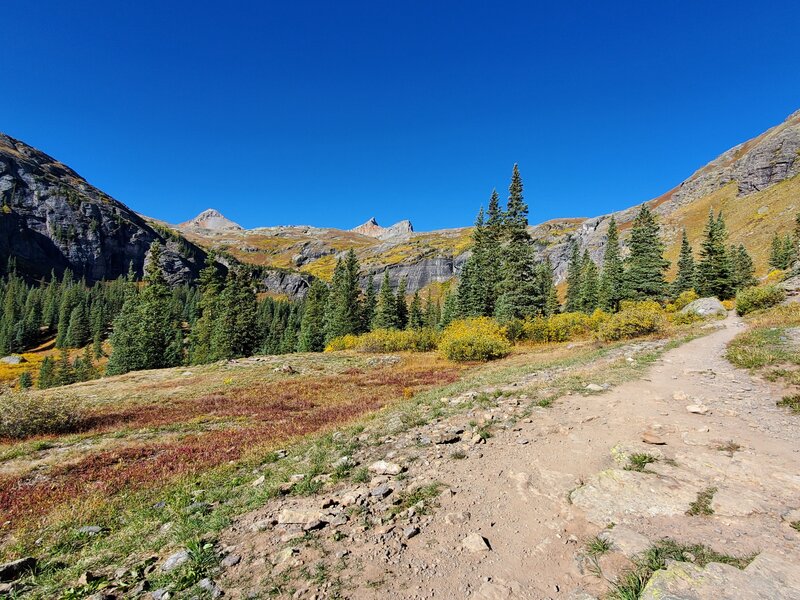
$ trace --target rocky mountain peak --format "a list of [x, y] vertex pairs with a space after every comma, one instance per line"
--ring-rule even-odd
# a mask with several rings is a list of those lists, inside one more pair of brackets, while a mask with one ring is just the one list
[[195, 228], [206, 229], [216, 231], [243, 230], [243, 228], [238, 224], [228, 219], [217, 210], [210, 208], [203, 211], [194, 218], [179, 225], [182, 228]]
[[383, 227], [379, 225], [375, 217], [371, 217], [368, 221], [350, 230], [356, 233], [383, 240], [394, 239], [409, 235], [414, 231], [412, 224], [409, 220], [402, 220], [388, 227]]

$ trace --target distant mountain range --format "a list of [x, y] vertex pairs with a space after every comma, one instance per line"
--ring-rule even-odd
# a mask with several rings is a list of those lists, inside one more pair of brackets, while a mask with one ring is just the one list
[[[67, 166], [13, 138], [0, 133], [0, 266], [13, 256], [20, 270], [36, 278], [68, 267], [91, 280], [114, 277], [127, 271], [129, 263], [141, 274], [150, 242], [157, 238], [165, 244], [164, 265], [172, 281], [187, 281], [195, 277], [209, 249], [221, 252], [225, 258], [261, 267], [263, 289], [276, 295], [303, 296], [311, 277], [330, 278], [338, 255], [352, 247], [357, 251], [365, 273], [379, 276], [387, 269], [393, 284], [406, 276], [409, 292], [430, 287], [437, 291], [457, 274], [468, 256], [471, 241], [471, 227], [417, 233], [408, 220], [382, 228], [374, 217], [350, 230], [304, 226], [281, 226], [244, 229], [215, 209], [207, 209], [194, 218], [174, 226], [138, 214], [89, 184]], [[709, 208], [724, 211], [732, 242], [745, 244], [753, 255], [760, 272], [765, 272], [771, 236], [791, 229], [800, 204], [800, 110], [776, 127], [723, 153], [672, 190], [648, 202], [660, 218], [670, 260], [676, 259], [681, 230], [685, 227], [693, 244], [700, 239]], [[564, 278], [570, 242], [575, 238], [600, 263], [610, 214], [597, 217], [555, 219], [529, 228], [540, 256], [550, 258], [559, 281]], [[624, 238], [639, 205], [614, 213]], [[546, 201], [529, 195], [528, 202]]]

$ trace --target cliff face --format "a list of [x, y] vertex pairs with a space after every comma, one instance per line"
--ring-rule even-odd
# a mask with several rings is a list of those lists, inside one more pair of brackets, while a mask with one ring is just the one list
[[0, 268], [4, 268], [10, 256], [14, 258], [19, 272], [30, 277], [47, 277], [53, 270], [59, 275], [67, 268], [90, 281], [115, 278], [126, 273], [131, 265], [136, 273], [141, 275], [151, 241], [158, 240], [165, 246], [162, 261], [169, 282], [190, 281], [195, 278], [205, 258], [202, 250], [166, 229], [159, 231], [134, 212], [88, 183], [71, 169], [47, 155], [8, 136], [0, 134]]

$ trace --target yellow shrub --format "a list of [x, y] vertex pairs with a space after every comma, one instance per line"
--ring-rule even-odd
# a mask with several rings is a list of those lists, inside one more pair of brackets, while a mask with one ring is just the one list
[[75, 398], [64, 396], [54, 396], [45, 398], [28, 392], [0, 395], [0, 437], [16, 438], [20, 439], [37, 435], [74, 432], [80, 424], [82, 416], [78, 402]]
[[586, 336], [595, 331], [608, 319], [609, 315], [598, 308], [591, 316], [580, 312], [575, 312], [556, 314], [549, 317], [538, 317], [534, 319], [524, 321], [522, 338], [536, 342], [562, 342]]
[[722, 301], [722, 304], [726, 310], [730, 311], [734, 309], [735, 307], [735, 300], [733, 299], [728, 299], [730, 300], [726, 300]]
[[671, 322], [676, 325], [685, 325], [693, 323], [704, 320], [698, 313], [693, 311], [687, 312], [679, 312], [671, 314], [668, 317]]
[[785, 278], [785, 272], [779, 269], [775, 269], [770, 271], [767, 276], [765, 282], [767, 284], [771, 284], [778, 283], [782, 282]]
[[603, 340], [615, 340], [631, 338], [663, 331], [669, 324], [664, 310], [656, 301], [643, 301], [641, 302], [623, 302], [620, 311], [612, 316], [602, 324], [598, 332], [598, 337]]
[[485, 317], [455, 321], [445, 329], [439, 344], [439, 352], [447, 358], [454, 361], [491, 360], [504, 357], [511, 351], [511, 345], [505, 336], [502, 328], [495, 320]]
[[764, 286], [747, 288], [739, 291], [736, 296], [736, 306], [738, 315], [743, 315], [758, 310], [766, 309], [781, 303], [786, 297], [786, 292], [780, 287], [773, 285], [768, 285]]
[[386, 352], [409, 351], [425, 352], [436, 349], [439, 335], [432, 329], [406, 330], [397, 330], [379, 329], [357, 337], [354, 348], [359, 351], [366, 352]]
[[346, 335], [334, 339], [329, 342], [325, 348], [325, 352], [330, 352], [343, 350], [347, 350], [355, 348], [358, 340], [358, 336], [352, 335]]
[[699, 299], [699, 295], [692, 289], [682, 292], [674, 301], [674, 306], [676, 311], [680, 311], [692, 302]]

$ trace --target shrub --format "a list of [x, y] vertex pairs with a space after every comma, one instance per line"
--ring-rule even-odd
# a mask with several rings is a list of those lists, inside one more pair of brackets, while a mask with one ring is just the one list
[[722, 301], [722, 304], [727, 311], [732, 311], [735, 307], [735, 300], [733, 299], [730, 299]]
[[423, 352], [435, 350], [438, 342], [439, 334], [431, 328], [413, 330], [379, 329], [358, 336], [348, 335], [336, 338], [329, 343], [325, 349], [326, 352], [352, 349], [362, 352], [373, 352], [377, 353], [386, 352], [408, 351]]
[[325, 348], [325, 352], [329, 352], [353, 349], [356, 347], [358, 336], [352, 335], [347, 335], [335, 338], [329, 342]]
[[446, 328], [439, 343], [439, 350], [442, 355], [453, 361], [490, 360], [504, 357], [510, 353], [511, 345], [505, 336], [503, 330], [495, 320], [485, 317], [455, 321]]
[[580, 312], [572, 312], [553, 315], [547, 318], [541, 317], [525, 321], [523, 328], [523, 338], [529, 340], [537, 342], [562, 342], [581, 337], [585, 337], [595, 331], [609, 318], [608, 314], [598, 309], [591, 316]]
[[676, 311], [680, 311], [692, 302], [699, 299], [699, 295], [692, 289], [685, 291], [678, 295], [675, 299], [673, 303]]
[[21, 439], [37, 435], [67, 433], [75, 430], [82, 420], [77, 399], [65, 396], [56, 396], [45, 398], [28, 392], [0, 395], [0, 437]]
[[786, 295], [784, 290], [774, 285], [768, 285], [764, 286], [747, 288], [739, 291], [736, 296], [736, 307], [738, 315], [744, 315], [754, 311], [769, 308], [780, 303], [785, 299]]
[[598, 333], [598, 337], [603, 340], [617, 340], [631, 338], [663, 331], [667, 327], [668, 323], [664, 309], [656, 301], [643, 301], [639, 302], [623, 302], [620, 311], [601, 324]]
[[701, 321], [705, 319], [697, 313], [693, 311], [682, 313], [684, 312], [677, 312], [670, 315], [670, 320], [673, 324], [678, 325], [686, 325]]

